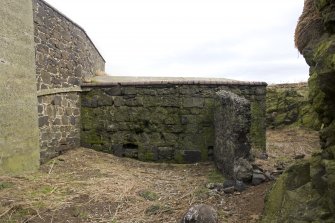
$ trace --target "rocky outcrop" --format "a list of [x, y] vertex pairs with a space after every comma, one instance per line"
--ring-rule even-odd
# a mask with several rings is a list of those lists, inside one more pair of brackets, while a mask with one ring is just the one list
[[[306, 62], [310, 65], [309, 94], [313, 109], [317, 112], [320, 123], [321, 121], [320, 139], [322, 152], [316, 154], [309, 160], [299, 162], [291, 167], [277, 180], [267, 198], [265, 211], [262, 222], [335, 222], [335, 116], [335, 1], [331, 0], [306, 0], [303, 14], [298, 25], [296, 36], [296, 44], [300, 52], [304, 55]], [[313, 30], [314, 24], [321, 21], [321, 26]]]
[[268, 128], [279, 128], [285, 126], [293, 126], [310, 128], [315, 130], [319, 130], [321, 126], [320, 122], [318, 121], [317, 114], [312, 108], [311, 103], [308, 96], [308, 88], [307, 83], [299, 83], [295, 84], [285, 84], [271, 85], [267, 87], [266, 103], [267, 105], [266, 112], [267, 110], [267, 115], [266, 119]]

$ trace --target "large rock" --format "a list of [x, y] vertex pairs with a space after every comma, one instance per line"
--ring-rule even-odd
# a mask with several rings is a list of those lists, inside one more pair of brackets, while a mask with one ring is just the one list
[[183, 217], [181, 221], [181, 223], [218, 223], [218, 215], [215, 209], [212, 207], [208, 205], [204, 204], [200, 204], [192, 207], [191, 207]]
[[253, 168], [249, 161], [245, 159], [241, 158], [238, 158], [234, 163], [234, 176], [233, 174], [235, 180], [246, 182], [250, 181], [253, 175]]
[[[217, 98], [216, 109], [214, 114], [215, 136], [214, 156], [217, 167], [227, 179], [236, 179], [236, 177], [240, 180], [245, 180], [246, 176], [239, 177], [239, 172], [242, 173], [247, 165], [241, 165], [244, 164], [242, 160], [246, 161], [249, 159], [251, 146], [249, 140], [251, 116], [250, 104], [248, 100], [233, 93], [221, 90], [221, 91], [217, 92]], [[252, 175], [252, 169], [251, 167], [250, 178]]]
[[[314, 158], [310, 161], [301, 161], [288, 169], [276, 182], [266, 198], [265, 212], [261, 222], [267, 223], [268, 222], [334, 222], [334, 212], [333, 208], [334, 200], [334, 190], [335, 168], [329, 168], [324, 175], [330, 178], [323, 183], [318, 168], [316, 170], [314, 164], [319, 163], [320, 159], [318, 158]], [[331, 161], [329, 165], [335, 167], [335, 162]], [[319, 178], [315, 182], [313, 179]]]

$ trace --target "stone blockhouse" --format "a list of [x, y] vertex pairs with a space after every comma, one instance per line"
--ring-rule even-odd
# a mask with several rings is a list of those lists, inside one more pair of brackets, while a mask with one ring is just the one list
[[[37, 98], [35, 103], [33, 99], [30, 103], [38, 105], [29, 111], [35, 117], [29, 125], [32, 132], [39, 133], [38, 139], [33, 139], [38, 143], [39, 147], [30, 142], [28, 148], [34, 148], [34, 160], [39, 160], [43, 163], [69, 149], [82, 146], [123, 156], [152, 161], [185, 162], [195, 162], [213, 159], [215, 147], [216, 130], [214, 123], [214, 114], [218, 105], [223, 106], [217, 99], [217, 92], [222, 90], [230, 92], [249, 101], [251, 118], [248, 122], [249, 127], [245, 138], [248, 142], [248, 147], [265, 151], [265, 105], [266, 83], [260, 82], [241, 82], [224, 79], [188, 78], [158, 78], [94, 77], [97, 71], [104, 71], [105, 61], [89, 37], [83, 29], [60, 12], [42, 0], [32, 0], [30, 9], [25, 11], [27, 26], [31, 32], [29, 50], [35, 53], [35, 59], [29, 63], [31, 69], [35, 67], [36, 77], [30, 80], [30, 99]], [[0, 136], [0, 149], [4, 151], [10, 151], [13, 140]], [[226, 146], [231, 142], [238, 142], [238, 135], [233, 131], [220, 131], [228, 132]], [[18, 108], [17, 104], [13, 103], [6, 107], [0, 107], [3, 112]], [[13, 162], [24, 159], [24, 155], [12, 160], [13, 153], [4, 153]], [[3, 7], [3, 11], [12, 6], [14, 11], [19, 8], [8, 3]], [[227, 111], [232, 114], [236, 111], [233, 102]], [[231, 122], [225, 122], [229, 124], [219, 128], [228, 128], [235, 125]], [[3, 125], [13, 125], [14, 119], [8, 119], [10, 124], [0, 122]], [[2, 100], [12, 100], [5, 93]], [[29, 163], [22, 166], [22, 170], [28, 169]], [[20, 54], [22, 49], [17, 48], [15, 54]], [[1, 16], [6, 18], [14, 13], [5, 14]], [[13, 22], [13, 32], [18, 32]], [[21, 150], [25, 151], [25, 146], [19, 145]], [[0, 169], [4, 162], [0, 159]], [[92, 79], [92, 83], [83, 83]], [[28, 94], [23, 91], [21, 97]], [[1, 131], [10, 131], [2, 127]], [[31, 83], [36, 83], [33, 90]], [[27, 114], [22, 111], [22, 115]]]
[[[266, 84], [262, 82], [241, 82], [224, 79], [180, 78], [152, 78], [148, 77], [136, 78], [98, 77], [95, 83], [82, 84], [83, 91], [81, 96], [82, 112], [82, 119], [81, 144], [86, 147], [119, 155], [144, 160], [154, 161], [187, 162], [194, 162], [210, 160], [214, 158], [215, 138], [218, 132], [214, 124], [214, 112], [223, 105], [223, 112], [230, 113], [222, 118], [232, 119], [235, 113], [239, 112], [237, 104], [227, 105], [220, 104], [216, 93], [221, 90], [235, 93], [236, 97], [231, 100], [235, 101], [240, 96], [250, 101], [250, 106], [243, 111], [252, 113], [250, 120], [244, 124], [248, 127], [243, 140], [238, 133], [241, 128], [235, 127], [231, 121], [227, 121], [219, 127], [229, 129], [222, 140], [232, 144], [241, 142], [239, 149], [246, 150], [249, 155], [251, 145], [254, 149], [265, 150], [265, 104]], [[246, 147], [242, 145], [246, 138], [250, 144]]]

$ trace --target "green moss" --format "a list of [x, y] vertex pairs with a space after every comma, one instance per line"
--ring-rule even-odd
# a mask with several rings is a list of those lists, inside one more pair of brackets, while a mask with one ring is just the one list
[[262, 219], [261, 220], [262, 223], [277, 222], [278, 217], [282, 214], [281, 213], [282, 205], [286, 189], [285, 184], [288, 175], [289, 174], [285, 173], [279, 177], [266, 196], [265, 201], [266, 203]]
[[222, 183], [224, 182], [224, 178], [221, 172], [217, 170], [213, 170], [215, 171], [210, 172], [207, 177], [208, 181], [208, 183]]
[[44, 194], [48, 194], [52, 192], [54, 188], [50, 186], [43, 186], [40, 190], [41, 193]]
[[274, 119], [274, 124], [277, 126], [283, 125], [284, 124], [287, 117], [287, 113], [285, 113], [277, 115]]
[[287, 171], [288, 175], [287, 176], [286, 185], [285, 187], [289, 190], [293, 190], [298, 188], [305, 184], [306, 184], [311, 181], [310, 172], [310, 165], [309, 161], [300, 161], [290, 167]]
[[328, 147], [327, 150], [332, 156], [334, 159], [335, 157], [335, 146], [330, 146], [332, 147]]
[[314, 56], [315, 58], [324, 57], [326, 54], [327, 56], [327, 51], [331, 45], [332, 45], [334, 40], [331, 38], [325, 40], [324, 41], [320, 41], [317, 47], [316, 48]]
[[325, 101], [325, 93], [320, 90], [320, 86], [319, 82], [318, 75], [317, 73], [314, 73], [310, 76], [308, 84], [309, 82], [310, 97], [312, 101], [312, 106], [315, 111], [319, 113], [321, 113], [324, 111]]
[[96, 131], [91, 130], [93, 131], [88, 132], [84, 132], [86, 133], [81, 135], [81, 139], [84, 143], [93, 145], [96, 144], [102, 144], [103, 142], [102, 138], [100, 138], [102, 137], [98, 135], [94, 132]]
[[314, 2], [316, 2], [316, 7], [320, 10], [324, 8], [325, 6], [329, 5], [329, 0], [319, 0]]
[[252, 118], [251, 123], [251, 127], [250, 131], [252, 147], [257, 150], [261, 151], [265, 151], [266, 147], [265, 124], [264, 122], [265, 112], [264, 106], [261, 103], [263, 102], [253, 101], [255, 102], [251, 102], [251, 116]]
[[139, 151], [138, 158], [139, 160], [144, 161], [155, 161], [155, 155], [151, 150], [141, 149]]
[[183, 153], [182, 151], [176, 151], [174, 158], [176, 162], [180, 164], [185, 163]]
[[[320, 156], [316, 156], [309, 161], [302, 161], [292, 166], [281, 176], [277, 180], [266, 197], [266, 202], [264, 214], [261, 222], [265, 223], [270, 222], [332, 222], [332, 218], [328, 208], [330, 203], [334, 201], [335, 194], [330, 193], [334, 190], [329, 190], [329, 176], [333, 176], [335, 171], [335, 161], [327, 161], [323, 164]], [[319, 184], [323, 182], [321, 178], [323, 173], [322, 169], [326, 165], [325, 171], [328, 181], [328, 186], [326, 185], [321, 189]], [[334, 187], [335, 185], [335, 177], [333, 177]], [[319, 179], [314, 177], [319, 175]]]
[[316, 112], [312, 108], [312, 106], [308, 98], [308, 87], [304, 84], [289, 84], [287, 85], [274, 85], [267, 88], [267, 95], [266, 99], [267, 107], [266, 111], [267, 113], [267, 126], [273, 128], [285, 126], [291, 126], [313, 128], [311, 129], [319, 130], [321, 125], [318, 120]]

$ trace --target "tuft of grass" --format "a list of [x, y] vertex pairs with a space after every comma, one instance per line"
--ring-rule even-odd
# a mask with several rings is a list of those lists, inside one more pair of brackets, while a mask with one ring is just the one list
[[84, 210], [78, 207], [75, 207], [73, 215], [75, 217], [84, 218], [88, 218], [88, 213]]
[[154, 201], [158, 199], [159, 197], [156, 193], [151, 191], [145, 190], [139, 192], [139, 196], [143, 197], [145, 199], [150, 201]]
[[0, 190], [7, 189], [5, 188], [10, 188], [14, 186], [14, 184], [10, 182], [0, 182]]
[[213, 170], [215, 171], [212, 171], [209, 173], [207, 179], [208, 177], [208, 182], [211, 183], [222, 183], [224, 182], [224, 178], [222, 174], [217, 170]]
[[209, 196], [210, 190], [207, 188], [203, 186], [198, 188], [194, 191], [194, 196], [198, 199], [207, 199]]
[[159, 213], [161, 208], [161, 206], [156, 204], [154, 205], [152, 205], [148, 207], [145, 211], [146, 214], [149, 215], [155, 215]]
[[33, 198], [35, 198], [46, 195], [50, 194], [53, 190], [53, 187], [47, 185], [43, 185], [43, 186], [39, 188], [36, 190], [34, 190], [30, 192], [30, 196]]
[[173, 209], [170, 206], [166, 205], [155, 204], [150, 206], [145, 210], [145, 213], [150, 216], [152, 215], [156, 215], [160, 213], [173, 213]]

